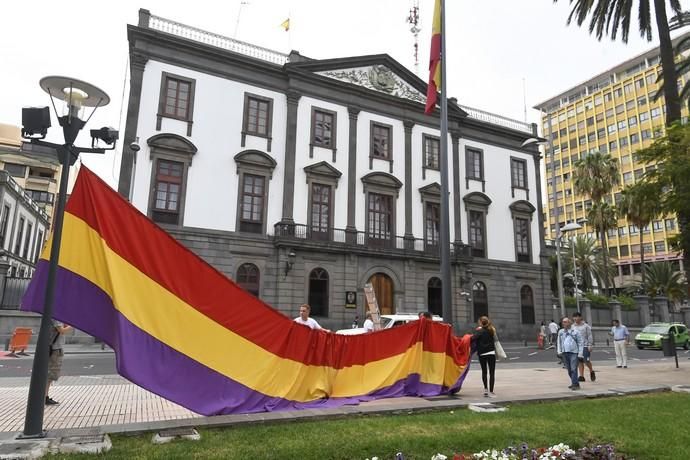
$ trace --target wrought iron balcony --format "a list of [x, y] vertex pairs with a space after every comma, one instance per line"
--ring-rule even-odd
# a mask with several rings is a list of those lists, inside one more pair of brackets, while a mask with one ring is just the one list
[[[423, 257], [440, 258], [440, 248], [437, 242], [423, 239], [383, 234], [372, 235], [366, 232], [333, 228], [320, 228], [299, 224], [277, 223], [274, 227], [274, 233], [273, 237], [275, 242], [299, 244], [301, 246], [311, 246], [318, 248], [338, 249], [345, 251], [360, 250], [364, 252], [386, 255], [419, 256]], [[451, 243], [449, 249], [452, 258], [471, 258], [470, 246], [463, 244]]]

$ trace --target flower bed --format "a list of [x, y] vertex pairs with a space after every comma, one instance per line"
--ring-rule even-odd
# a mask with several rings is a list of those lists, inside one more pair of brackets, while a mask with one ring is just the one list
[[[510, 446], [502, 450], [491, 449], [472, 454], [455, 454], [451, 460], [556, 460], [560, 459], [573, 460], [625, 460], [626, 456], [616, 455], [613, 445], [600, 445], [585, 447], [575, 450], [563, 443], [557, 444], [550, 447], [531, 448], [525, 443], [518, 447]], [[447, 456], [440, 454], [436, 454], [431, 460], [446, 460]]]

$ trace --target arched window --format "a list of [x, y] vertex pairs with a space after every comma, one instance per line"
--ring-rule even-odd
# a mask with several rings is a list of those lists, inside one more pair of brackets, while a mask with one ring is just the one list
[[476, 282], [473, 286], [472, 295], [473, 301], [474, 319], [475, 323], [481, 316], [488, 316], [488, 297], [486, 287], [484, 283], [480, 282]]
[[328, 316], [329, 294], [329, 275], [327, 271], [321, 268], [317, 268], [312, 270], [309, 277], [309, 288], [308, 303], [311, 308], [311, 314], [315, 316]]
[[532, 290], [530, 286], [525, 285], [521, 289], [520, 293], [521, 301], [521, 315], [523, 324], [535, 324], [535, 316], [533, 294]]
[[437, 277], [432, 277], [428, 282], [427, 288], [428, 294], [428, 311], [435, 315], [442, 315], [442, 281]]
[[245, 263], [240, 266], [237, 271], [236, 282], [241, 288], [259, 298], [260, 276], [259, 268], [255, 265], [250, 263]]

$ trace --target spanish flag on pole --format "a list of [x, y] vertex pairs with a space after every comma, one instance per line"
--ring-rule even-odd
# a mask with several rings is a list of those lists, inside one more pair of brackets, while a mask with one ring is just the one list
[[441, 85], [441, 0], [435, 0], [435, 4], [433, 18], [429, 68], [430, 72], [427, 93], [427, 98], [425, 111], [426, 115], [432, 113], [437, 102], [437, 94]]

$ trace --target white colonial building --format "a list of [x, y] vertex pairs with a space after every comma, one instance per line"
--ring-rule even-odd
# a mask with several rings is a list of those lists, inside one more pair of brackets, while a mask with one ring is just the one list
[[455, 325], [463, 328], [485, 313], [513, 334], [532, 334], [536, 322], [551, 317], [549, 272], [545, 263], [540, 193], [539, 152], [520, 148], [522, 142], [535, 135], [536, 127], [458, 105], [456, 99], [449, 100], [449, 145], [451, 248], [439, 248], [440, 192], [438, 115], [424, 115], [426, 84], [386, 54], [321, 60], [309, 59], [296, 52], [286, 55], [175, 23], [141, 10], [138, 26], [128, 26], [131, 69], [130, 94], [118, 191], [176, 238], [255, 295], [289, 315], [296, 315], [299, 304], [308, 302], [319, 321], [336, 329], [364, 316], [365, 300], [361, 290], [366, 282], [374, 283], [381, 312], [440, 311], [439, 250], [451, 251]]

